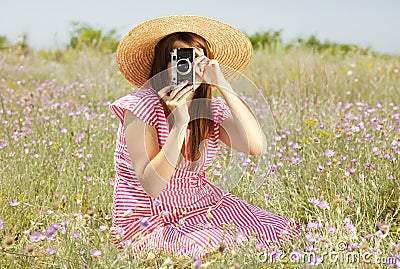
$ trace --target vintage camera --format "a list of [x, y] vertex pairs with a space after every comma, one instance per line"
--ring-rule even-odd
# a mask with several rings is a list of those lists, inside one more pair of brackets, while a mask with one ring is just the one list
[[176, 86], [183, 81], [186, 80], [188, 81], [187, 85], [195, 83], [195, 74], [194, 69], [192, 65], [195, 55], [194, 48], [175, 48], [171, 53], [171, 58], [172, 76], [171, 74], [172, 82], [172, 86]]

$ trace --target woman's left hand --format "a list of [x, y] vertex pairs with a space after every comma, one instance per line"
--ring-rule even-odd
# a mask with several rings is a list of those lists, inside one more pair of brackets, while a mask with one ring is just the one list
[[197, 48], [195, 48], [195, 58], [193, 62], [195, 69], [196, 75], [200, 78], [201, 78], [203, 82], [210, 84], [216, 85], [225, 84], [226, 80], [223, 75], [220, 68], [218, 61], [215, 59], [210, 59], [205, 56], [204, 53]]

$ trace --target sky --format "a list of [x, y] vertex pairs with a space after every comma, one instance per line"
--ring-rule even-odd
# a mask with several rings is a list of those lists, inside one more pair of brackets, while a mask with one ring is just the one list
[[136, 25], [147, 20], [162, 16], [183, 14], [204, 16], [220, 20], [231, 25], [248, 34], [270, 30], [275, 31], [282, 30], [282, 38], [287, 42], [299, 37], [306, 38], [314, 35], [322, 41], [328, 40], [332, 42], [343, 43], [352, 43], [365, 47], [370, 47], [375, 51], [385, 53], [400, 54], [400, 0], [245, 0], [240, 1], [230, 0], [203, 0], [199, 1], [169, 0], [159, 1], [137, 0], [0, 0], [0, 36], [6, 36], [13, 44], [23, 33], [28, 35], [27, 43], [34, 48], [44, 48], [49, 49], [57, 47], [63, 48], [68, 42], [73, 28], [71, 22], [86, 23], [96, 29], [107, 31], [114, 29], [120, 38]]

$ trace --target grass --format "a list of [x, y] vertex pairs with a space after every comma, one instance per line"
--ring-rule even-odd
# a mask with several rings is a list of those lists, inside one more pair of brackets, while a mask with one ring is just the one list
[[[396, 56], [370, 56], [353, 54], [333, 56], [299, 48], [288, 51], [257, 50], [245, 74], [263, 93], [268, 103], [275, 125], [275, 130], [267, 130], [274, 148], [273, 173], [265, 175], [268, 170], [258, 158], [233, 157], [232, 161], [242, 165], [232, 175], [242, 180], [230, 191], [235, 195], [266, 210], [295, 219], [305, 226], [303, 234], [294, 242], [277, 251], [267, 253], [248, 246], [211, 255], [202, 261], [202, 267], [215, 268], [297, 268], [301, 266], [320, 268], [382, 268], [400, 260], [400, 192], [400, 152], [400, 58]], [[132, 259], [128, 253], [119, 253], [114, 247], [110, 235], [113, 185], [114, 181], [113, 156], [118, 120], [107, 110], [110, 102], [130, 92], [131, 87], [117, 70], [114, 55], [102, 55], [90, 49], [59, 54], [56, 62], [37, 52], [0, 51], [0, 111], [2, 127], [0, 134], [0, 242], [0, 268], [188, 268], [196, 267], [192, 260], [176, 259], [170, 254], [144, 253], [142, 259]], [[251, 181], [262, 177], [263, 185], [252, 194], [248, 187]], [[222, 159], [218, 159], [215, 166], [224, 174]], [[267, 111], [253, 105], [260, 117]], [[315, 259], [308, 260], [307, 255]]]

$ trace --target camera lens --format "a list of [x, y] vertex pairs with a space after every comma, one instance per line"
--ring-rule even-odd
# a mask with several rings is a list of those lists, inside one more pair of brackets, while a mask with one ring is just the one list
[[191, 68], [191, 64], [189, 60], [187, 59], [180, 59], [177, 63], [177, 70], [180, 74], [184, 75], [190, 72]]

